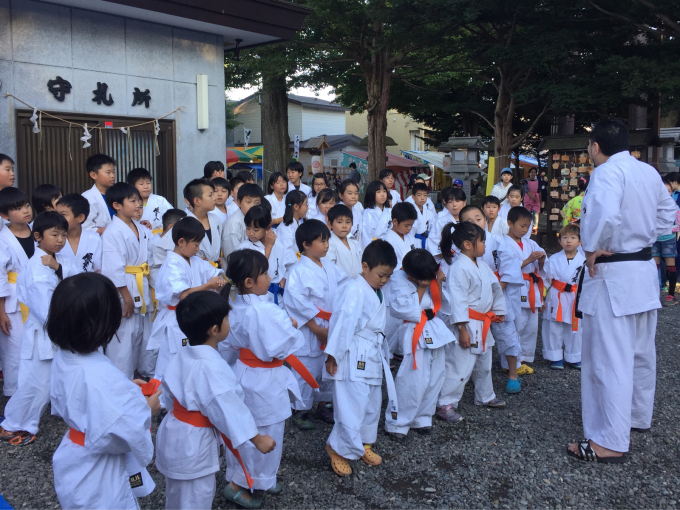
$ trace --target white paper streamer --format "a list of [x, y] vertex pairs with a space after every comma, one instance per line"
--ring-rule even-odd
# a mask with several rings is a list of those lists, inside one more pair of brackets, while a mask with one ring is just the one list
[[158, 143], [158, 135], [160, 131], [160, 127], [158, 119], [157, 118], [154, 122], [155, 138], [155, 155], [158, 156], [160, 155], [160, 151]]
[[84, 135], [79, 139], [84, 142], [83, 149], [90, 147], [90, 145], [89, 141], [91, 138], [91, 136], [88, 130], [87, 123], [85, 123], [83, 127], [84, 131]]
[[121, 127], [119, 128], [123, 133], [127, 134], [127, 129], [125, 127]]
[[30, 117], [30, 121], [33, 123], [32, 132], [36, 134], [40, 132], [40, 129], [38, 125], [38, 112], [36, 108], [34, 108], [33, 113], [34, 114]]

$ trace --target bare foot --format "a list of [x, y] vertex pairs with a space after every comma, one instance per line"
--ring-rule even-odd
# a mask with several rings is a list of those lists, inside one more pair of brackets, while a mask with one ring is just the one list
[[237, 485], [230, 481], [229, 484], [232, 489], [237, 492], [243, 490], [242, 494], [241, 492], [241, 497], [242, 497], [247, 500], [252, 500], [251, 494], [250, 493], [248, 489]]
[[[619, 452], [612, 450], [607, 449], [601, 446], [590, 440], [589, 443], [598, 458], [615, 457], [621, 457], [623, 454], [623, 452]], [[578, 443], [568, 443], [568, 450], [577, 455], [580, 455]]]

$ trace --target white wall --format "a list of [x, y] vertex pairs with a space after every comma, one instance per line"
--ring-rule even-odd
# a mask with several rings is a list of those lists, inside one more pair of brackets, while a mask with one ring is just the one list
[[234, 146], [244, 145], [244, 128], [252, 129], [250, 141], [260, 143], [262, 139], [261, 132], [261, 110], [257, 95], [247, 103], [239, 106], [237, 119], [242, 125], [236, 127], [234, 133]]
[[341, 110], [337, 112], [325, 110], [318, 110], [302, 107], [302, 139], [306, 139], [324, 134], [329, 135], [334, 135], [345, 134], [345, 111]]
[[300, 135], [300, 141], [304, 140], [308, 138], [303, 132], [304, 131], [303, 120], [303, 109], [301, 105], [299, 105], [288, 103], [288, 130], [290, 139], [293, 140], [295, 135]]

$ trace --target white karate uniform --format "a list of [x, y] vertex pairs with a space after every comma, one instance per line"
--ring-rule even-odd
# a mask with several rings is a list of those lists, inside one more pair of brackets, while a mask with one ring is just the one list
[[[576, 292], [560, 292], [552, 286], [554, 280], [576, 286], [578, 282], [579, 273], [585, 263], [585, 256], [579, 251], [570, 262], [562, 250], [547, 259], [543, 270], [545, 281], [545, 287], [549, 289], [546, 299], [542, 325], [542, 351], [544, 359], [551, 361], [559, 361], [563, 360], [569, 363], [576, 363], [581, 361], [582, 328], [581, 320], [577, 318], [578, 330], [572, 332], [572, 313], [575, 300]], [[561, 321], [557, 322], [557, 312], [561, 303], [562, 316]]]
[[227, 212], [223, 212], [216, 206], [212, 213], [217, 217], [220, 224], [222, 226], [227, 219], [228, 217], [228, 210]]
[[[428, 197], [423, 207], [430, 213], [430, 215], [433, 219], [436, 218], [437, 214], [436, 209], [431, 199]], [[409, 195], [404, 202], [408, 202], [412, 203], [417, 209], [417, 207], [414, 200], [413, 195]]]
[[[19, 274], [16, 287], [18, 300], [29, 307], [29, 316], [23, 328], [22, 334], [17, 389], [5, 406], [3, 428], [9, 431], [25, 431], [37, 435], [40, 418], [49, 400], [49, 386], [51, 363], [57, 348], [50, 340], [45, 329], [51, 299], [54, 291], [60, 280], [55, 271], [42, 263], [42, 256], [48, 254], [36, 246], [34, 254]], [[70, 265], [62, 265], [62, 276], [66, 278], [74, 273]]]
[[[209, 211], [207, 214], [210, 226], [212, 240], [206, 234], [200, 244], [200, 247], [197, 255], [209, 261], [220, 263], [221, 257], [222, 224], [218, 216], [213, 211]], [[186, 216], [197, 218], [192, 212], [188, 212]]]
[[171, 204], [162, 196], [151, 193], [148, 198], [147, 203], [143, 208], [143, 214], [140, 222], [145, 220], [150, 222], [152, 226], [152, 233], [155, 235], [163, 232], [163, 226], [162, 217], [168, 210], [173, 208]]
[[285, 200], [285, 194], [280, 201], [273, 192], [272, 194], [266, 195], [265, 197], [271, 205], [271, 215], [272, 219], [282, 218], [285, 212], [286, 205]]
[[396, 268], [399, 269], [402, 267], [402, 262], [407, 253], [416, 248], [420, 248], [419, 242], [410, 234], [403, 238], [397, 233], [393, 229], [389, 229], [383, 239], [389, 243], [394, 248], [397, 259], [397, 264]]
[[63, 248], [57, 255], [57, 260], [61, 263], [66, 263], [71, 265], [80, 272], [94, 272], [101, 273], [102, 263], [102, 237], [95, 232], [82, 229], [81, 234], [76, 252], [74, 252], [68, 240]]
[[[434, 256], [438, 259], [441, 257], [441, 251], [439, 247], [441, 240], [444, 227], [449, 223], [458, 223], [453, 216], [447, 209], [443, 209], [436, 218], [432, 229], [426, 242], [426, 249]], [[456, 246], [452, 245], [452, 250], [457, 251]]]
[[308, 219], [314, 219], [322, 222], [323, 224], [328, 226], [328, 222], [327, 218], [324, 214], [317, 210], [315, 210], [314, 214], [310, 214], [308, 211], [307, 218]]
[[149, 285], [155, 289], [155, 281], [162, 265], [166, 259], [168, 253], [173, 251], [175, 247], [174, 241], [172, 239], [172, 230], [170, 230], [163, 235], [154, 236], [148, 241], [149, 263]]
[[[349, 233], [348, 238], [354, 239], [360, 242], [361, 238], [361, 232], [362, 218], [364, 209], [362, 204], [358, 201], [354, 206], [350, 208], [352, 211], [353, 221], [352, 228]], [[344, 202], [340, 201], [339, 203], [341, 204]]]
[[[222, 255], [223, 260], [222, 265], [226, 272], [227, 264], [227, 258], [243, 241], [247, 239], [245, 221], [245, 217], [240, 208], [233, 213], [229, 215], [228, 219], [224, 222], [221, 239]], [[277, 230], [277, 237], [278, 233], [279, 227]]]
[[4, 297], [4, 308], [10, 322], [10, 334], [6, 335], [0, 329], [0, 358], [4, 377], [3, 390], [3, 396], [11, 396], [16, 392], [18, 384], [22, 334], [24, 326], [20, 309], [20, 302], [17, 295], [17, 284], [9, 282], [9, 272], [20, 274], [27, 265], [29, 260], [24, 250], [9, 228], [1, 228], [0, 233], [0, 297]]
[[[333, 356], [337, 363], [337, 373], [332, 377], [324, 368], [323, 381], [332, 381], [335, 422], [327, 443], [339, 455], [350, 460], [357, 460], [365, 454], [364, 445], [373, 444], [377, 438], [378, 424], [381, 412], [382, 393], [381, 388], [384, 370], [388, 384], [388, 393], [395, 395], [393, 380], [386, 360], [387, 348], [383, 335], [386, 315], [385, 298], [381, 299], [361, 275], [346, 282], [338, 290], [337, 300], [338, 306], [331, 317], [328, 343], [325, 352], [326, 356]], [[388, 405], [388, 412], [397, 413], [396, 394]]]
[[376, 207], [364, 209], [362, 216], [361, 239], [361, 244], [363, 251], [374, 239], [384, 239], [387, 233], [392, 227], [391, 208], [385, 206], [382, 210], [376, 206]]
[[[622, 452], [628, 451], [631, 428], [650, 428], [652, 421], [656, 374], [655, 336], [657, 310], [660, 306], [658, 277], [654, 260], [605, 263], [594, 265], [595, 277], [585, 273], [578, 309], [583, 312], [583, 341], [581, 387], [583, 421], [585, 437], [606, 448]], [[634, 253], [652, 245], [658, 236], [673, 224], [677, 209], [673, 200], [666, 190], [656, 169], [637, 160], [626, 151], [614, 154], [594, 171], [582, 203], [581, 234], [583, 250], [593, 253], [599, 249], [614, 253]]]
[[[496, 398], [491, 376], [493, 336], [490, 330], [487, 335], [485, 349], [482, 336], [483, 322], [469, 317], [470, 308], [484, 314], [490, 311], [497, 315], [506, 315], [506, 308], [502, 290], [497, 278], [485, 262], [478, 260], [476, 265], [468, 256], [460, 255], [450, 267], [443, 285], [443, 293], [446, 294], [450, 314], [446, 320], [457, 339], [446, 347], [446, 376], [439, 398], [439, 406], [451, 405], [456, 409], [463, 394], [467, 381], [471, 378], [475, 387], [475, 405], [483, 405]], [[457, 323], [466, 323], [466, 329], [470, 336], [470, 348], [462, 348], [457, 340], [459, 335]]]
[[416, 210], [418, 217], [413, 226], [412, 233], [414, 234], [429, 235], [434, 225], [435, 220], [435, 216], [424, 204], [422, 212], [410, 197], [405, 201], [412, 204]]
[[[260, 434], [269, 435], [276, 441], [276, 448], [267, 454], [262, 454], [250, 443], [243, 444], [238, 450], [254, 482], [253, 490], [266, 490], [275, 487], [277, 472], [281, 461], [285, 420], [291, 416], [291, 401], [301, 399], [299, 386], [290, 369], [283, 365], [272, 368], [251, 367], [239, 360], [234, 363], [234, 374], [244, 393], [244, 402], [252, 414]], [[305, 343], [301, 333], [295, 329], [286, 313], [274, 304], [266, 302], [254, 295], [236, 295], [232, 303], [233, 309], [230, 315], [230, 334], [220, 347], [233, 352], [242, 349], [248, 349], [260, 360], [266, 362], [284, 359], [299, 350]], [[226, 479], [242, 487], [247, 486], [243, 470], [231, 452], [227, 451], [226, 456], [227, 464]]]
[[399, 413], [395, 419], [387, 409], [385, 417], [385, 430], [394, 433], [407, 434], [410, 428], [430, 427], [436, 410], [437, 398], [444, 382], [445, 372], [445, 345], [455, 341], [455, 337], [440, 318], [436, 317], [425, 322], [424, 328], [417, 342], [417, 349], [413, 353], [413, 337], [416, 326], [421, 320], [423, 310], [434, 308], [433, 298], [428, 288], [420, 302], [416, 285], [407, 279], [407, 275], [402, 269], [394, 273], [390, 280], [389, 313], [401, 322], [396, 335], [399, 340], [404, 357], [395, 379]]
[[234, 448], [239, 448], [259, 433], [252, 415], [244, 402], [244, 394], [232, 370], [213, 347], [206, 345], [192, 346], [188, 345], [170, 360], [163, 374], [162, 391], [172, 403], [175, 399], [188, 411], [198, 412], [209, 419], [215, 428], [197, 427], [179, 420], [172, 410], [162, 421], [157, 433], [156, 442], [157, 449], [156, 466], [165, 477], [166, 487], [166, 509], [210, 509], [215, 495], [215, 474], [220, 468], [220, 448], [223, 443], [221, 432], [229, 438]]
[[95, 185], [93, 187], [81, 194], [88, 200], [90, 207], [90, 211], [88, 216], [82, 225], [82, 229], [95, 231], [100, 228], [108, 226], [111, 222], [112, 218], [104, 198]]
[[488, 222], [486, 231], [500, 236], [503, 236], [507, 234], [509, 230], [507, 223], [507, 219], [503, 218], [499, 215], [494, 222], [494, 223], [490, 231], [488, 228]]
[[[102, 354], [96, 351], [85, 355], [59, 350], [53, 360], [50, 388], [52, 414], [61, 417], [68, 426], [85, 434], [84, 446], [73, 443], [67, 431], [53, 457], [54, 486], [61, 508], [96, 508], [139, 509], [136, 497], [150, 494], [156, 486], [145, 468], [153, 458], [154, 448], [150, 432], [151, 414], [148, 404], [139, 387], [133, 383]], [[131, 477], [136, 475], [137, 485], [141, 480], [142, 486], [131, 489]]]
[[284, 248], [288, 250], [297, 258], [297, 254], [299, 251], [295, 238], [295, 234], [299, 225], [305, 220], [296, 221], [294, 218], [288, 226], [282, 222], [276, 230], [277, 240], [280, 240]]
[[297, 321], [298, 329], [302, 332], [305, 342], [295, 354], [320, 384], [320, 390], [316, 393], [300, 376], [296, 374], [302, 397], [301, 402], [295, 403], [295, 410], [310, 410], [315, 401], [327, 402], [331, 401], [331, 389], [329, 384], [322, 382], [321, 378], [325, 362], [324, 353], [316, 336], [305, 324], [313, 318], [318, 326], [329, 328], [329, 322], [316, 316], [321, 311], [334, 313], [334, 301], [338, 288], [343, 282], [348, 280], [347, 276], [334, 264], [322, 260], [322, 268], [307, 257], [302, 255], [300, 261], [292, 267], [289, 273], [284, 298], [285, 309], [288, 315]]
[[346, 239], [349, 245], [349, 249], [341, 239], [331, 232], [329, 243], [329, 249], [326, 256], [323, 260], [332, 262], [351, 279], [358, 275], [362, 270], [362, 262], [361, 262], [363, 251], [358, 241], [347, 237]]
[[389, 192], [390, 192], [391, 200], [391, 206], [393, 207], [398, 203], [402, 202], [399, 192], [393, 189], [390, 189]]
[[240, 209], [239, 205], [234, 201], [232, 197], [230, 197], [227, 202], [226, 204], [227, 208], [227, 219], [232, 215], [238, 210]]
[[507, 203], [507, 193], [512, 185], [511, 181], [507, 186], [504, 186], [504, 183], [501, 181], [497, 183], [492, 187], [491, 195], [496, 197], [500, 200], [502, 205]]
[[[132, 379], [136, 368], [145, 378], [153, 375], [148, 358], [146, 347], [151, 330], [151, 320], [153, 313], [153, 306], [147, 276], [142, 276], [142, 286], [143, 296], [138, 287], [135, 274], [126, 274], [126, 266], [138, 266], [148, 263], [148, 241], [152, 236], [151, 232], [138, 222], [133, 220], [138, 230], [139, 239], [131, 228], [116, 216], [102, 236], [103, 245], [102, 260], [102, 274], [110, 279], [117, 288], [126, 286], [133, 300], [134, 310], [130, 317], [122, 319], [121, 324], [114, 338], [107, 346], [106, 353], [116, 367]], [[147, 313], [142, 316], [141, 309], [143, 301], [146, 305]], [[124, 301], [121, 296], [121, 307]]]
[[[311, 197], [312, 189], [311, 187], [301, 181], [300, 183], [299, 190], [300, 191], [305, 194], [308, 198]], [[292, 182], [288, 180], [288, 191], [286, 192], [289, 192], [296, 189]]]

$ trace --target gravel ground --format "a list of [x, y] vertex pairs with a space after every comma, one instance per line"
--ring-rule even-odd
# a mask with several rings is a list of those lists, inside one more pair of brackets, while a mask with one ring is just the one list
[[[504, 393], [505, 379], [499, 368], [494, 375], [495, 389], [508, 403], [506, 410], [490, 410], [473, 405], [471, 387], [467, 390], [460, 408], [466, 419], [456, 426], [436, 421], [431, 437], [410, 434], [405, 444], [397, 444], [383, 435], [381, 421], [379, 437], [375, 449], [385, 459], [380, 467], [368, 467], [359, 461], [353, 465], [355, 475], [341, 480], [332, 471], [323, 446], [332, 426], [316, 422], [316, 430], [304, 433], [288, 425], [279, 479], [285, 490], [278, 496], [263, 496], [263, 508], [533, 508], [556, 507], [631, 508], [676, 508], [680, 495], [678, 448], [680, 438], [677, 360], [680, 356], [677, 328], [680, 318], [680, 307], [661, 309], [657, 333], [658, 373], [655, 414], [652, 430], [646, 434], [632, 433], [631, 461], [624, 465], [592, 465], [566, 458], [565, 447], [568, 440], [581, 439], [579, 372], [575, 370], [551, 371], [540, 356], [540, 338], [534, 375], [523, 378], [522, 394], [508, 397]], [[14, 508], [59, 508], [52, 482], [51, 458], [67, 428], [61, 420], [45, 413], [37, 442], [21, 449], [0, 444], [0, 492]], [[140, 502], [142, 508], [164, 508], [164, 482], [152, 463], [149, 469], [158, 485], [154, 493]], [[218, 489], [213, 508], [237, 508], [224, 500], [220, 493], [225, 484], [223, 470], [218, 475]], [[0, 404], [3, 408], [7, 398], [0, 396]]]

